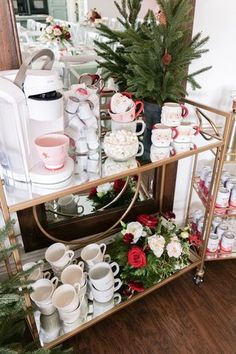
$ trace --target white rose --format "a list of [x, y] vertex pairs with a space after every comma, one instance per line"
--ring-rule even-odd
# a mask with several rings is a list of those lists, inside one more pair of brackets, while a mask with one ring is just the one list
[[46, 23], [51, 23], [53, 21], [53, 17], [52, 16], [48, 16], [46, 19]]
[[163, 236], [159, 235], [154, 235], [149, 237], [148, 238], [148, 244], [150, 248], [153, 252], [157, 258], [161, 257], [164, 251], [165, 240]]
[[60, 29], [58, 28], [56, 28], [52, 31], [54, 31], [54, 35], [56, 36], [60, 36], [62, 33]]
[[146, 234], [146, 233], [143, 229], [143, 227], [141, 223], [137, 222], [131, 222], [129, 223], [128, 223], [125, 230], [122, 230], [122, 234], [130, 233], [133, 234], [134, 238], [132, 243], [137, 243], [137, 242], [141, 236], [145, 236]]
[[180, 243], [181, 242], [175, 241], [171, 241], [167, 246], [167, 248], [166, 246], [167, 252], [169, 257], [179, 258], [181, 255], [182, 251], [182, 247]]
[[46, 33], [48, 34], [52, 34], [53, 30], [53, 26], [48, 26], [46, 29]]
[[103, 195], [106, 194], [108, 194], [106, 193], [113, 189], [113, 184], [111, 183], [104, 183], [106, 184], [99, 185], [97, 188], [97, 193], [103, 193]]

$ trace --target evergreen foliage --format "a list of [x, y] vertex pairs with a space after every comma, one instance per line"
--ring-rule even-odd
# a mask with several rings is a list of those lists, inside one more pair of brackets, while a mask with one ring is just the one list
[[[35, 342], [25, 346], [22, 342], [25, 332], [25, 316], [27, 313], [25, 309], [25, 305], [24, 294], [30, 292], [29, 282], [26, 279], [30, 272], [38, 266], [36, 266], [27, 271], [18, 272], [18, 273], [9, 279], [0, 282], [0, 354], [58, 354], [69, 353], [60, 347], [49, 350], [50, 349], [39, 348], [41, 344]], [[0, 229], [0, 244], [3, 245], [6, 238], [12, 231], [12, 224], [8, 224], [4, 228]], [[11, 251], [20, 246], [18, 245], [0, 249], [0, 261], [2, 262], [7, 259]]]
[[[192, 73], [188, 73], [188, 66], [193, 60], [198, 59], [209, 50], [203, 48], [209, 39], [208, 37], [202, 38], [201, 33], [197, 33], [191, 40], [191, 22], [192, 0], [158, 0], [157, 3], [160, 7], [159, 22], [153, 12], [149, 10], [142, 24], [138, 23], [138, 4], [140, 9], [141, 1], [135, 1], [135, 8], [134, 15], [129, 23], [130, 6], [131, 2], [127, 0], [122, 0], [122, 8], [116, 5], [122, 17], [119, 21], [124, 27], [124, 31], [115, 31], [110, 29], [103, 25], [100, 28], [101, 34], [108, 39], [108, 43], [96, 43], [99, 49], [97, 53], [105, 61], [100, 61], [100, 65], [105, 71], [106, 76], [114, 76], [118, 78], [118, 83], [122, 83], [129, 91], [134, 92], [136, 97], [151, 102], [161, 104], [166, 101], [177, 101], [186, 94], [184, 82], [188, 81], [191, 85], [192, 89], [201, 88], [194, 77], [210, 69], [212, 67], [206, 67]], [[116, 43], [117, 49], [114, 51], [110, 45]]]

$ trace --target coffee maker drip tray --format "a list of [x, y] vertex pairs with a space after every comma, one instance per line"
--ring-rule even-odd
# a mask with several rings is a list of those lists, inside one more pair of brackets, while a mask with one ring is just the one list
[[73, 173], [74, 169], [74, 161], [69, 157], [68, 157], [63, 167], [59, 169], [55, 170], [51, 170], [47, 169], [43, 163], [41, 161], [36, 164], [30, 171], [30, 176], [32, 184], [34, 184], [41, 188], [52, 189], [57, 189], [61, 187], [65, 187], [67, 185], [71, 182], [71, 177]]

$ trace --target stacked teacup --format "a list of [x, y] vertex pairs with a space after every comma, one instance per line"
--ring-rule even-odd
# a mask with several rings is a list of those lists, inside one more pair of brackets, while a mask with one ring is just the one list
[[[106, 248], [106, 244], [90, 244], [83, 249], [81, 253], [81, 257], [85, 262], [87, 266], [88, 272], [89, 283], [88, 296], [90, 300], [93, 300], [93, 305], [100, 304], [108, 304], [101, 307], [105, 310], [104, 311], [108, 308], [110, 308], [121, 301], [121, 295], [114, 293], [121, 287], [122, 283], [120, 279], [115, 277], [119, 272], [119, 268], [118, 264], [114, 262], [110, 264], [110, 256], [105, 254]], [[100, 306], [100, 310], [96, 310], [97, 316], [99, 311], [102, 311]]]
[[109, 114], [111, 118], [111, 132], [107, 133], [104, 139], [104, 150], [106, 154], [111, 160], [119, 162], [126, 162], [132, 159], [143, 154], [143, 144], [137, 138], [145, 131], [145, 123], [141, 120], [135, 120], [143, 110], [143, 101], [133, 101], [130, 94], [126, 93], [117, 93], [112, 96], [110, 104]]
[[183, 120], [189, 115], [188, 109], [185, 105], [171, 102], [166, 102], [162, 108], [161, 119], [161, 123], [175, 130], [175, 134], [173, 137], [171, 144], [175, 152], [175, 153], [179, 153], [190, 150], [196, 148], [196, 146], [193, 142], [193, 137], [197, 135], [200, 130], [198, 126], [194, 126], [191, 122]]
[[50, 264], [54, 274], [60, 277], [61, 273], [65, 267], [66, 268], [72, 262], [74, 255], [74, 251], [69, 249], [67, 246], [62, 243], [55, 243], [50, 246], [47, 249], [45, 253], [45, 257], [46, 261]]

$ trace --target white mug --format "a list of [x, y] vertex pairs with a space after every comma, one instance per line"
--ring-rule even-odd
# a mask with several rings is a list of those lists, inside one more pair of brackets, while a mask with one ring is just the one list
[[88, 127], [86, 135], [87, 137], [87, 143], [89, 147], [90, 150], [94, 150], [98, 148], [99, 144], [98, 136], [97, 133], [97, 129], [93, 127]]
[[68, 323], [69, 324], [74, 322], [80, 317], [81, 311], [81, 302], [80, 300], [79, 305], [75, 310], [69, 312], [61, 311], [63, 310], [59, 311], [60, 320], [61, 319], [64, 323]]
[[193, 150], [197, 149], [197, 146], [191, 142], [175, 142], [175, 141], [172, 143], [176, 153], [181, 153], [186, 151]]
[[61, 276], [61, 282], [64, 284], [70, 284], [74, 286], [76, 286], [78, 283], [81, 287], [85, 284], [87, 273], [84, 273], [84, 263], [82, 262], [81, 261], [78, 265], [74, 264], [70, 265], [63, 270]]
[[60, 311], [67, 312], [71, 312], [75, 310], [79, 305], [80, 302], [79, 297], [80, 286], [77, 284], [76, 288], [70, 284], [64, 284], [60, 286], [54, 291], [54, 292], [52, 296], [52, 302], [54, 306], [58, 309], [60, 315]]
[[59, 269], [64, 267], [73, 259], [74, 255], [74, 251], [70, 250], [62, 243], [55, 243], [50, 246], [47, 249], [45, 253], [45, 259], [46, 259], [48, 263], [50, 263], [52, 267], [55, 267]]
[[166, 125], [169, 126], [175, 127], [180, 125], [183, 118], [186, 118], [188, 114], [188, 110], [187, 107], [182, 104], [175, 103], [171, 102], [165, 102], [162, 108], [161, 117], [161, 123]]
[[27, 271], [36, 266], [38, 266], [28, 275], [27, 280], [34, 281], [36, 281], [43, 278], [50, 278], [50, 272], [43, 272], [44, 261], [40, 260], [36, 263], [37, 262], [31, 262], [25, 263], [22, 267], [23, 271]]
[[74, 168], [74, 172], [75, 174], [79, 174], [83, 171], [87, 169], [87, 166], [88, 156], [86, 155], [82, 156], [76, 156], [75, 166]]
[[[137, 134], [137, 136], [139, 136], [143, 134], [146, 127], [146, 126], [145, 122], [141, 120], [137, 120], [129, 122], [119, 122], [112, 120], [111, 121], [111, 128], [112, 132], [115, 132], [119, 130], [127, 130]], [[140, 127], [142, 128], [139, 128]]]
[[58, 202], [59, 210], [60, 211], [63, 213], [69, 214], [73, 214], [77, 213], [77, 204], [75, 198], [76, 197], [72, 194], [59, 198], [57, 202]]
[[175, 151], [172, 146], [164, 147], [157, 147], [153, 145], [151, 145], [150, 154], [150, 158], [152, 162], [153, 162], [168, 158], [169, 157], [175, 155]]
[[102, 291], [100, 290], [95, 289], [93, 285], [91, 283], [91, 289], [93, 300], [97, 300], [96, 301], [101, 303], [105, 303], [109, 301], [113, 298], [114, 294], [114, 292], [118, 290], [121, 286], [122, 285], [122, 281], [118, 278], [114, 280], [114, 285], [112, 286], [108, 289]]
[[158, 123], [153, 126], [151, 138], [152, 144], [158, 147], [168, 147], [173, 139], [175, 139], [178, 135], [176, 128], [166, 126], [160, 123]]
[[[81, 257], [84, 262], [90, 267], [91, 267], [97, 263], [103, 262], [106, 249], [106, 245], [104, 243], [98, 244], [100, 245], [93, 243], [95, 244], [90, 244], [83, 248], [81, 252]], [[108, 255], [107, 254], [106, 258], [109, 259]]]
[[108, 289], [114, 285], [114, 278], [119, 272], [119, 265], [115, 262], [110, 263], [102, 262], [97, 264], [96, 264], [90, 269], [89, 274], [89, 278], [93, 286], [98, 290], [104, 290]]
[[187, 142], [192, 142], [193, 136], [196, 136], [199, 132], [200, 131], [199, 127], [195, 126], [193, 126], [191, 122], [182, 122], [176, 129], [178, 133], [176, 137], [173, 138], [175, 142], [183, 142], [183, 143]]
[[87, 128], [91, 128], [98, 129], [98, 123], [97, 119], [95, 115], [94, 115], [90, 118], [85, 120], [84, 122]]
[[55, 277], [50, 280], [46, 279], [41, 279], [35, 282], [32, 286], [34, 290], [30, 295], [31, 298], [37, 306], [42, 314], [46, 315], [50, 315], [54, 313], [56, 310], [55, 306], [52, 303], [52, 296], [55, 289], [58, 283], [58, 279], [59, 278]]
[[95, 300], [93, 302], [93, 318], [98, 316], [111, 309], [116, 305], [118, 305], [121, 301], [122, 299], [120, 294], [119, 293], [115, 293], [112, 299], [109, 301], [105, 303], [102, 303]]

